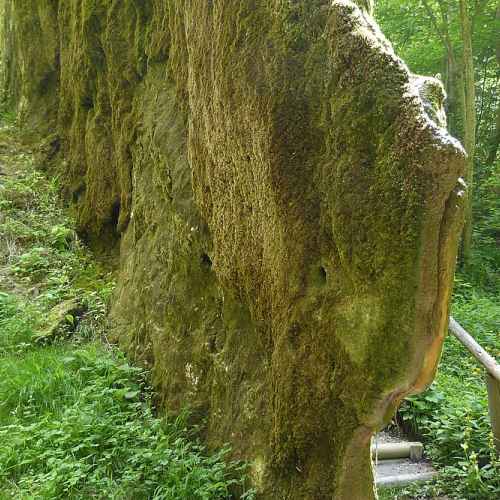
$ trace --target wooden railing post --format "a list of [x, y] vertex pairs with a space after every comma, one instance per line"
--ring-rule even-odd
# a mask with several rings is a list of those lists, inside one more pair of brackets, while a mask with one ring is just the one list
[[494, 378], [488, 373], [486, 377], [488, 392], [489, 413], [496, 450], [500, 453], [500, 382]]

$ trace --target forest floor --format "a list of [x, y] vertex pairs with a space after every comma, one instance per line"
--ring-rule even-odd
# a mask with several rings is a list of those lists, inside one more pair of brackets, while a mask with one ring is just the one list
[[[138, 499], [211, 499], [232, 498], [229, 491], [244, 489], [244, 465], [237, 463], [227, 463], [224, 459], [227, 449], [208, 456], [196, 437], [196, 430], [187, 426], [187, 415], [175, 418], [157, 417], [152, 404], [153, 394], [148, 384], [148, 373], [128, 363], [124, 356], [106, 341], [106, 307], [113, 290], [113, 272], [97, 262], [76, 235], [74, 222], [59, 201], [57, 179], [47, 179], [36, 167], [33, 154], [22, 141], [10, 115], [4, 115], [0, 130], [0, 499]], [[252, 498], [252, 492], [248, 491], [240, 498]]]
[[[23, 142], [11, 116], [4, 114], [0, 135], [0, 500], [37, 498], [46, 499], [100, 498], [113, 499], [228, 499], [233, 488], [244, 490], [244, 465], [224, 462], [225, 450], [208, 456], [196, 438], [196, 429], [189, 428], [185, 415], [172, 419], [157, 417], [152, 404], [153, 394], [148, 384], [148, 372], [132, 365], [106, 339], [106, 308], [114, 287], [113, 272], [93, 257], [75, 233], [75, 224], [58, 197], [57, 179], [49, 179], [37, 169], [33, 154]], [[456, 339], [448, 336], [437, 378], [428, 391], [405, 402], [398, 413], [398, 424], [424, 441], [428, 455], [440, 472], [439, 478], [428, 485], [380, 492], [383, 499], [424, 498], [475, 499], [500, 498], [500, 463], [494, 452], [488, 418], [484, 374]], [[493, 356], [500, 356], [500, 303], [496, 286], [479, 286], [467, 274], [456, 275], [453, 315]], [[252, 491], [245, 492], [241, 498], [252, 498]]]

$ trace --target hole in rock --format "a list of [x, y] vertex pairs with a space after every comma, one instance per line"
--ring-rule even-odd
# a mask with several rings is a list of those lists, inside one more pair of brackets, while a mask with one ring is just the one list
[[326, 284], [327, 278], [327, 274], [326, 269], [322, 266], [320, 266], [318, 273], [318, 281], [320, 285]]
[[212, 261], [206, 252], [201, 255], [201, 262], [202, 266], [208, 269], [210, 269], [212, 266]]
[[94, 105], [94, 102], [92, 97], [88, 95], [81, 97], [81, 105], [83, 109], [88, 111], [89, 110], [93, 109]]
[[76, 203], [80, 200], [85, 193], [86, 189], [86, 186], [83, 184], [79, 186], [72, 192], [71, 196], [73, 202]]
[[112, 206], [111, 210], [110, 219], [110, 223], [113, 228], [117, 228], [120, 212], [120, 201], [115, 201]]

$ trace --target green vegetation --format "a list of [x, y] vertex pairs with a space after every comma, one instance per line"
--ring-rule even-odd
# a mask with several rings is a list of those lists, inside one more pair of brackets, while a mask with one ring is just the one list
[[[34, 168], [32, 156], [17, 140], [12, 126], [0, 129], [0, 430], [0, 498], [37, 499], [99, 498], [108, 499], [228, 499], [233, 488], [243, 490], [244, 465], [225, 461], [226, 449], [208, 456], [195, 437], [197, 429], [188, 427], [186, 414], [173, 419], [155, 415], [147, 372], [128, 363], [120, 353], [106, 342], [105, 317], [107, 303], [113, 288], [113, 275], [95, 261], [76, 235], [72, 219], [67, 216], [58, 199], [57, 179], [48, 180]], [[80, 306], [68, 309], [75, 312], [64, 314], [65, 304], [74, 304], [76, 300]], [[251, 498], [252, 492], [248, 491], [240, 498]], [[59, 316], [53, 311], [63, 311]]]
[[[500, 357], [500, 206], [500, 160], [499, 156], [500, 108], [499, 76], [500, 72], [500, 50], [498, 36], [500, 5], [497, 1], [484, 0], [477, 2], [467, 2], [472, 23], [472, 39], [476, 103], [476, 135], [475, 139], [472, 247], [468, 256], [461, 254], [461, 267], [456, 276], [452, 314], [493, 356]], [[423, 394], [409, 399], [399, 410], [399, 418], [405, 426], [423, 439], [429, 456], [440, 471], [440, 477], [435, 483], [422, 487], [385, 491], [382, 498], [423, 498], [446, 494], [449, 499], [491, 499], [500, 497], [500, 462], [494, 451], [488, 415], [488, 402], [483, 370], [455, 338], [450, 336], [446, 340], [438, 374], [432, 386]], [[385, 33], [394, 44], [398, 53], [409, 65], [412, 71], [423, 74], [440, 74], [448, 93], [447, 111], [449, 129], [463, 141], [466, 127], [460, 95], [463, 82], [464, 41], [458, 2], [443, 0], [380, 0], [377, 4], [377, 17]]]

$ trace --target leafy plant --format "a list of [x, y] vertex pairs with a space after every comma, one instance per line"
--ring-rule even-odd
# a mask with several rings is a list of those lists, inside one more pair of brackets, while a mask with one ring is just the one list
[[[2, 391], [2, 413], [10, 412], [10, 423], [0, 429], [0, 484], [15, 484], [17, 489], [42, 498], [88, 498], [98, 494], [99, 498], [216, 499], [229, 497], [231, 486], [242, 485], [245, 467], [239, 463], [225, 461], [227, 448], [209, 456], [191, 434], [186, 423], [186, 414], [174, 419], [154, 417], [150, 404], [151, 392], [146, 383], [147, 375], [143, 370], [130, 366], [118, 352], [106, 352], [99, 344], [93, 343], [75, 349], [65, 346], [53, 347], [45, 351], [34, 351], [25, 359], [12, 359], [2, 365], [1, 371], [18, 374]], [[43, 379], [37, 375], [40, 369], [50, 375]]]

